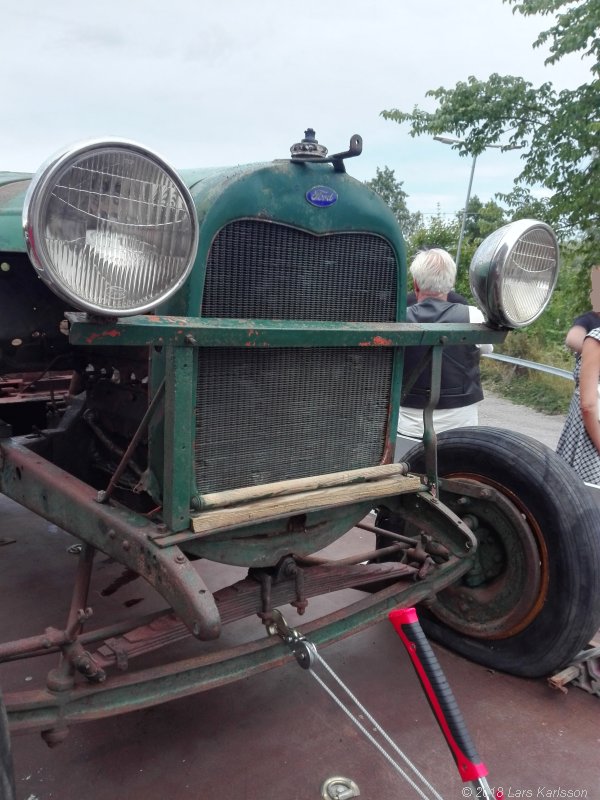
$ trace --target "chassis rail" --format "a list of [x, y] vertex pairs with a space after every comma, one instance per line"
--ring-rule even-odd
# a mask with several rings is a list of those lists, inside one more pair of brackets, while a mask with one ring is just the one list
[[[284, 664], [295, 658], [278, 638], [262, 638], [246, 644], [152, 668], [108, 678], [104, 684], [82, 685], [60, 691], [47, 689], [8, 693], [5, 698], [10, 727], [14, 731], [41, 730], [49, 742], [56, 743], [65, 737], [69, 725], [141, 709], [217, 687]], [[353, 604], [300, 627], [302, 633], [309, 636], [316, 645], [325, 646], [355, 633], [384, 618], [390, 610], [428, 600], [448, 584], [457, 580], [471, 568], [470, 559], [452, 558], [427, 580], [419, 583], [392, 585]]]

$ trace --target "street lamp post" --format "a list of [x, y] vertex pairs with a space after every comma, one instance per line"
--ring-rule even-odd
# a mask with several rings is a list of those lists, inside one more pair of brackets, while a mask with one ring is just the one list
[[[468, 207], [471, 195], [474, 174], [477, 161], [477, 155], [475, 154], [472, 160], [471, 168], [466, 198], [462, 218], [458, 242], [455, 262], [458, 270], [468, 211]], [[437, 136], [433, 136], [434, 140], [450, 145], [459, 144], [464, 144], [464, 141], [453, 137]], [[505, 146], [497, 144], [487, 144], [484, 149], [493, 148], [509, 150], [520, 149], [525, 145], [511, 145]]]
[[460, 232], [457, 246], [456, 261], [457, 271], [459, 265], [462, 245], [465, 229], [469, 203], [470, 199], [473, 180], [477, 159], [477, 155], [473, 155], [467, 193], [462, 218]]

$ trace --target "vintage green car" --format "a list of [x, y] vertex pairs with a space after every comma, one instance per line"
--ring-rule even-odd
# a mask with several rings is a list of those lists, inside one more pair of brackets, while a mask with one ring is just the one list
[[[39, 619], [39, 634], [0, 644], [0, 663], [56, 651], [57, 663], [43, 686], [4, 697], [11, 729], [41, 730], [49, 744], [62, 740], [70, 724], [164, 702], [281, 664], [292, 656], [279, 639], [264, 632], [276, 608], [290, 603], [300, 615], [317, 596], [354, 587], [361, 599], [299, 627], [318, 645], [325, 645], [383, 618], [391, 609], [422, 603], [428, 632], [456, 650], [492, 668], [538, 677], [565, 665], [587, 642], [600, 625], [600, 543], [598, 513], [584, 485], [552, 451], [527, 437], [494, 428], [464, 428], [436, 436], [430, 420], [438, 398], [443, 348], [466, 343], [501, 343], [509, 329], [525, 325], [543, 312], [557, 280], [558, 254], [554, 235], [546, 224], [529, 219], [506, 226], [482, 243], [471, 266], [472, 287], [488, 325], [406, 323], [407, 274], [404, 239], [393, 214], [376, 194], [346, 173], [345, 161], [361, 152], [361, 137], [352, 136], [348, 151], [329, 156], [309, 129], [288, 158], [244, 166], [176, 172], [152, 151], [126, 140], [97, 140], [66, 149], [47, 162], [35, 176], [0, 172], [0, 492], [74, 536], [81, 549], [69, 616], [61, 630]], [[88, 622], [88, 589], [97, 550], [144, 579], [165, 602], [152, 618], [137, 616], [95, 630]], [[432, 370], [423, 442], [400, 463], [393, 462], [405, 348], [427, 347], [421, 369]], [[318, 553], [356, 527], [373, 538], [369, 550], [336, 559]], [[225, 625], [255, 616], [255, 641], [215, 646]], [[221, 564], [244, 568], [243, 577], [211, 593], [202, 575]], [[189, 636], [196, 654], [181, 661], [170, 656], [172, 642]], [[164, 659], [146, 666], [144, 655], [160, 647]]]

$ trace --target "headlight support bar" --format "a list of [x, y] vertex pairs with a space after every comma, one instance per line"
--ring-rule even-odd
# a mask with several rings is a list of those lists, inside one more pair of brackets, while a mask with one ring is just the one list
[[488, 343], [501, 344], [509, 330], [491, 328], [483, 324], [437, 323], [413, 323], [325, 322], [286, 320], [282, 321], [245, 319], [162, 316], [140, 316], [115, 320], [98, 320], [81, 313], [69, 313], [71, 345], [106, 345], [216, 347], [390, 347], [475, 344]]

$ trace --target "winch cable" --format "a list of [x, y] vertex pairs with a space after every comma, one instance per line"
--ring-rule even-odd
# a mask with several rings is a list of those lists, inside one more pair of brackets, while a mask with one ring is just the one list
[[[403, 608], [390, 612], [389, 619], [406, 648], [428, 701], [457, 766], [461, 779], [472, 787], [471, 795], [484, 800], [498, 800], [503, 796], [501, 790], [494, 795], [486, 778], [488, 769], [478, 755], [450, 687], [418, 620], [415, 608]], [[335, 693], [313, 670], [313, 666], [318, 663], [324, 668], [332, 679], [351, 700], [391, 749], [400, 757], [436, 800], [444, 800], [417, 768], [375, 720], [317, 651], [316, 646], [297, 630], [290, 627], [279, 610], [274, 608], [272, 622], [267, 626], [268, 633], [279, 635], [292, 651], [299, 665], [308, 670], [319, 684], [390, 764], [409, 784], [423, 800], [431, 800], [397, 762], [374, 737]]]
[[[318, 652], [316, 646], [295, 629], [289, 627], [279, 609], [273, 609], [273, 623], [268, 626], [269, 633], [279, 635], [292, 651], [301, 667], [307, 670], [315, 680], [394, 769], [415, 791], [422, 800], [445, 800], [378, 723]], [[373, 735], [335, 692], [312, 668], [316, 665], [321, 666], [355, 706], [373, 728], [430, 793], [426, 794], [396, 760]]]
[[313, 669], [309, 668], [309, 673], [379, 752], [388, 762], [405, 780], [423, 800], [430, 800], [432, 796], [436, 800], [444, 800], [438, 792], [378, 723], [359, 701], [333, 670], [315, 650], [315, 660], [328, 672], [331, 677], [346, 694], [382, 738], [407, 766], [429, 791], [430, 795], [425, 794], [410, 776], [366, 728], [355, 715]]

